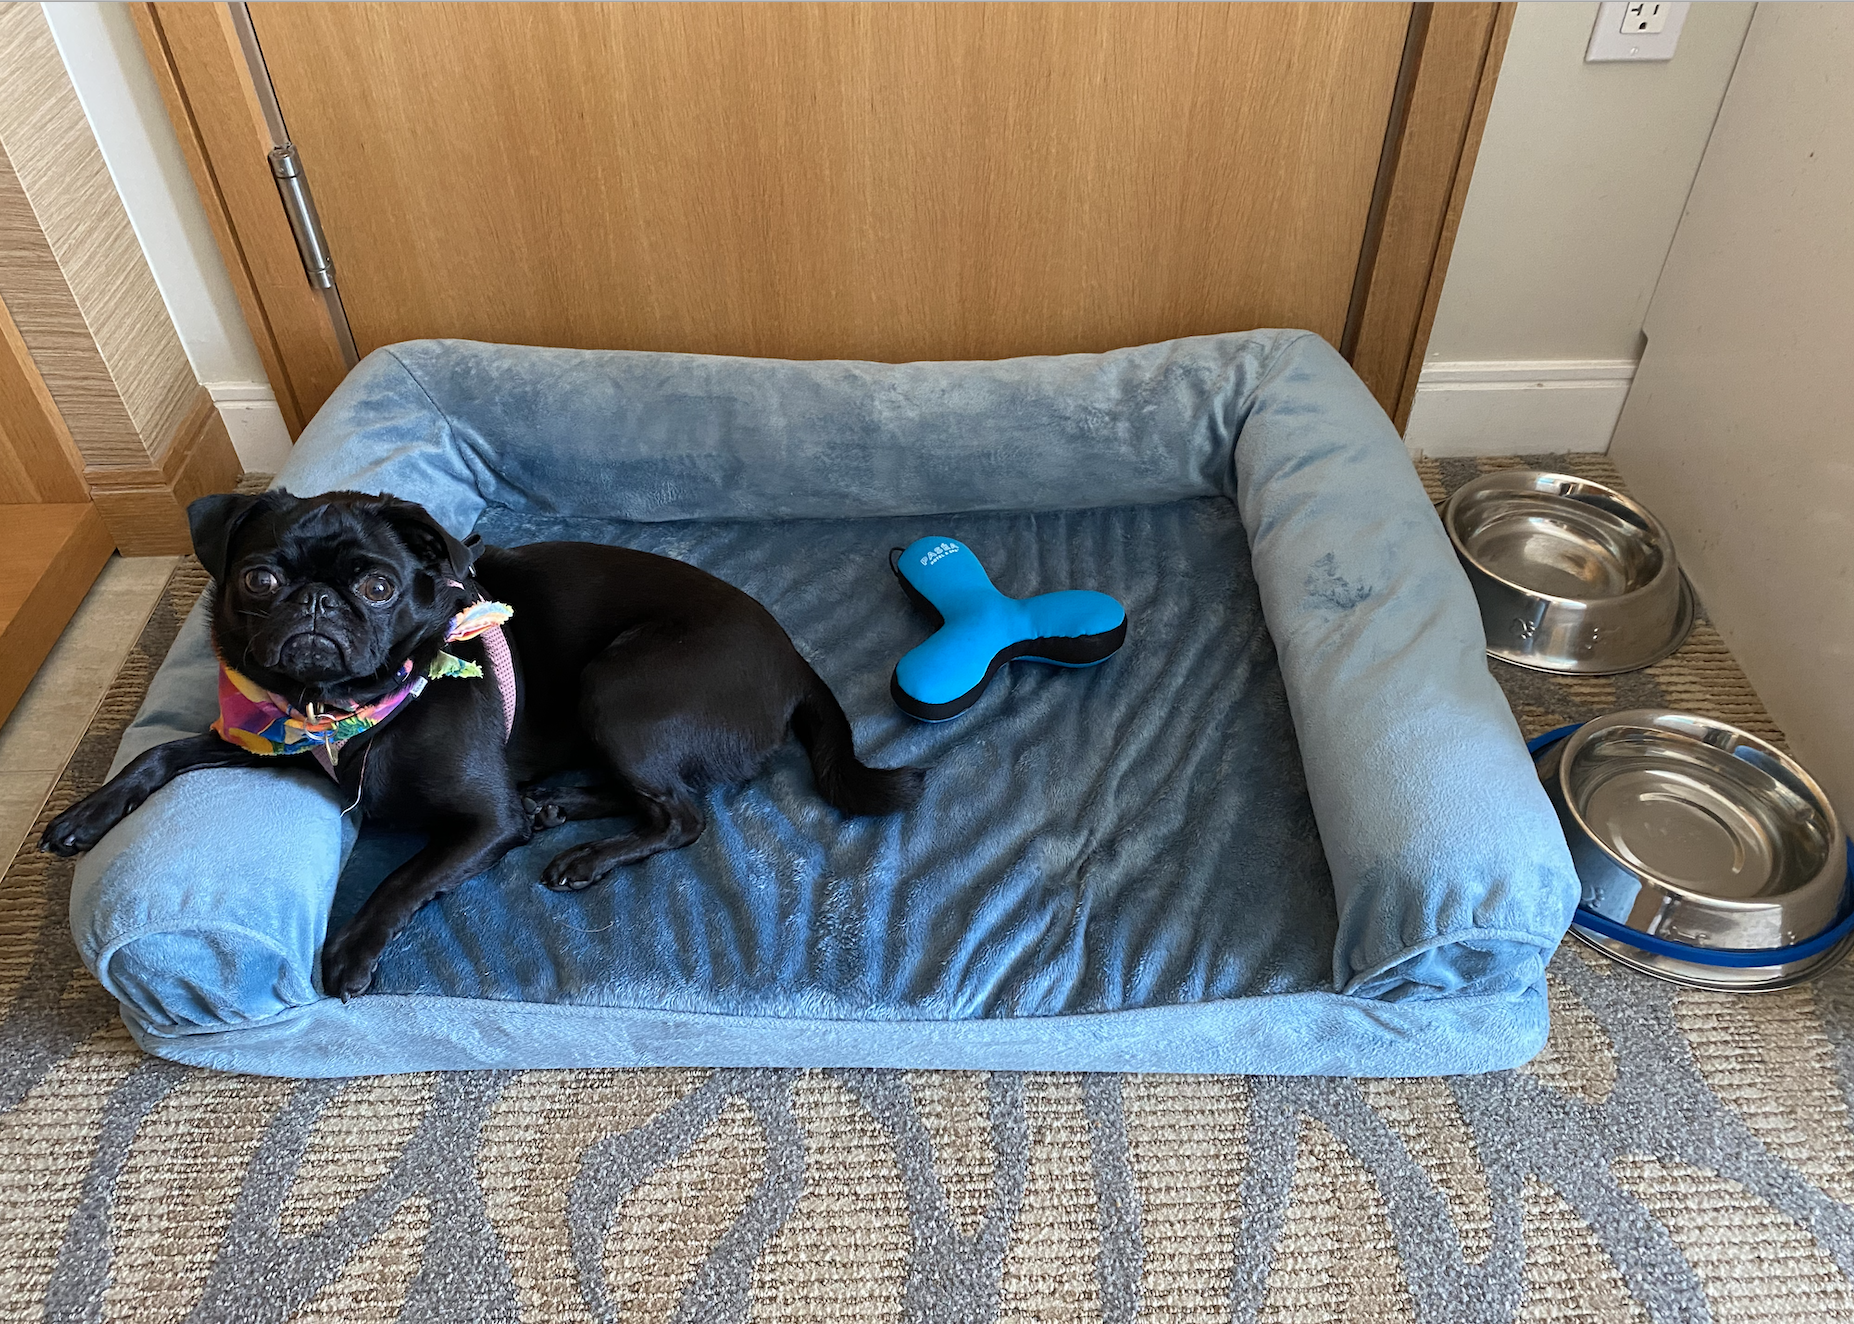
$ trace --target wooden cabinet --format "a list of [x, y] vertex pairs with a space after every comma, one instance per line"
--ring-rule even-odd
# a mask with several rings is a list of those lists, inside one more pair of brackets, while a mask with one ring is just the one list
[[9, 715], [116, 545], [86, 490], [76, 449], [4, 305], [0, 305], [0, 549], [0, 722]]

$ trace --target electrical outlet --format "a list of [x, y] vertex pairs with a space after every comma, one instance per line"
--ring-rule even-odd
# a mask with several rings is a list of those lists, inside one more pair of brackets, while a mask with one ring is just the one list
[[1585, 56], [1585, 62], [1666, 61], [1673, 58], [1679, 35], [1690, 7], [1689, 3], [1670, 2], [1657, 3], [1601, 3]]
[[1622, 32], [1632, 35], [1661, 33], [1665, 27], [1669, 5], [1665, 3], [1630, 3], [1625, 5]]

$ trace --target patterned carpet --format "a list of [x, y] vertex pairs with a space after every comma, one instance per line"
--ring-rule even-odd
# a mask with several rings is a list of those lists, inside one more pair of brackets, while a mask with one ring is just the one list
[[[1847, 1085], [1854, 1080], [1854, 965], [1811, 988], [1744, 998], [1683, 991], [1614, 968], [1568, 944], [1550, 968], [1554, 1031], [1546, 1053], [1521, 1072], [1437, 1081], [758, 1071], [487, 1073], [297, 1082], [209, 1075], [140, 1056], [73, 955], [65, 918], [71, 865], [21, 849], [0, 890], [0, 1320], [315, 1321], [992, 1321], [1822, 1321], [1854, 1319], [1854, 1147]], [[1702, 621], [1684, 650], [1644, 674], [1568, 681], [1497, 667], [1527, 734], [1620, 707], [1661, 703], [1720, 715], [1771, 738], [1776, 733], [1712, 628]], [[49, 817], [95, 785], [203, 576], [189, 563], [179, 570], [45, 810]], [[1424, 462], [1432, 495], [1507, 460]], [[1614, 481], [1602, 457], [1558, 458], [1557, 466]]]

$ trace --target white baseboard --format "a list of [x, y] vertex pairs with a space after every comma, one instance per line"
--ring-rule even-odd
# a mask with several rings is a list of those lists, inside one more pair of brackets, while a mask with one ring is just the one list
[[224, 422], [244, 470], [274, 474], [291, 454], [292, 442], [271, 388], [264, 382], [214, 382], [204, 384]]
[[1443, 361], [1424, 366], [1415, 393], [1404, 440], [1412, 454], [1440, 457], [1607, 451], [1636, 367], [1634, 360]]

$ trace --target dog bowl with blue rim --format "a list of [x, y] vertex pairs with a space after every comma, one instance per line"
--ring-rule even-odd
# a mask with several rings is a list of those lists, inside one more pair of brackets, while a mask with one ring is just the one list
[[1691, 986], [1747, 992], [1786, 987], [1821, 975], [1854, 947], [1854, 880], [1838, 816], [1819, 785], [1794, 759], [1763, 740], [1715, 719], [1655, 708], [1614, 713], [1578, 727], [1562, 728], [1530, 742], [1540, 776], [1560, 816], [1583, 889], [1571, 934], [1637, 971]]

